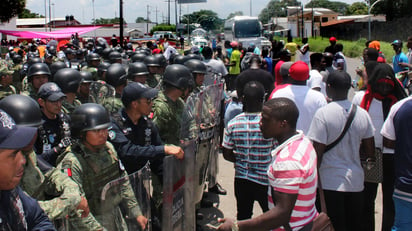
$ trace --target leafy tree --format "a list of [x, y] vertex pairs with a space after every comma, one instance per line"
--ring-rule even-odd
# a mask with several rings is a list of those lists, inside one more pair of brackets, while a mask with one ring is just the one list
[[147, 22], [151, 23], [151, 20], [148, 20], [143, 17], [139, 17], [134, 21], [137, 23], [147, 23]]
[[[114, 18], [100, 18], [95, 20], [95, 24], [99, 25], [100, 24], [119, 24], [120, 22], [120, 18], [118, 17]], [[123, 20], [124, 24], [127, 24], [125, 20]], [[94, 24], [94, 22], [92, 19], [92, 24]]]
[[25, 8], [22, 12], [18, 14], [18, 18], [44, 18], [44, 16], [34, 12], [31, 12], [29, 9]]
[[237, 11], [230, 13], [227, 17], [226, 19], [228, 19], [232, 18], [236, 16], [242, 16], [245, 14], [241, 11]]
[[283, 17], [287, 16], [287, 6], [299, 6], [302, 4], [296, 0], [271, 0], [264, 9], [260, 12], [259, 16], [259, 20], [265, 23], [269, 22], [269, 20], [273, 17]]
[[151, 29], [150, 33], [153, 34], [153, 32], [158, 31], [172, 31], [172, 32], [176, 31], [176, 26], [174, 25], [162, 24], [158, 24], [160, 25], [155, 26]]
[[360, 2], [355, 2], [347, 8], [346, 15], [364, 15], [368, 14], [368, 7], [366, 3]]
[[1, 0], [0, 3], [0, 22], [6, 22], [10, 20], [12, 18], [23, 12], [23, 11], [25, 8], [26, 1], [24, 0]]
[[200, 24], [203, 29], [208, 30], [213, 30], [217, 29], [223, 25], [223, 20], [221, 20], [218, 16], [216, 12], [209, 10], [199, 10], [201, 11], [192, 12], [194, 13], [190, 14], [183, 15], [181, 23], [186, 24], [191, 24], [196, 23]]
[[318, 7], [322, 8], [326, 8], [334, 11], [343, 15], [346, 13], [349, 6], [349, 4], [342, 2], [338, 2], [326, 0], [311, 0], [307, 5], [306, 3], [305, 7], [310, 8], [318, 8]]

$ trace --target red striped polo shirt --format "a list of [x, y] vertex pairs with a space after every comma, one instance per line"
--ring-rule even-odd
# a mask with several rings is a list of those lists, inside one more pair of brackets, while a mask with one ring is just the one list
[[[298, 230], [311, 221], [317, 216], [317, 211], [315, 207], [317, 180], [317, 158], [316, 153], [309, 139], [308, 140], [300, 130], [298, 133], [280, 145], [274, 150], [272, 152], [272, 161], [267, 172], [270, 186], [276, 191], [291, 194], [299, 194], [292, 212], [289, 224], [293, 230]], [[268, 193], [269, 209], [274, 207], [270, 188]], [[275, 230], [284, 230], [284, 228], [282, 227]]]

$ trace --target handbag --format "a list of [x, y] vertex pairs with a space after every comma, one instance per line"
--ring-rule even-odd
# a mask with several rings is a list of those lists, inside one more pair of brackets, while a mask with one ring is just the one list
[[381, 183], [383, 180], [383, 156], [382, 152], [380, 148], [375, 148], [375, 157], [376, 161], [373, 166], [368, 165], [367, 161], [362, 161], [362, 164], [365, 178], [364, 179], [365, 182], [376, 183]]

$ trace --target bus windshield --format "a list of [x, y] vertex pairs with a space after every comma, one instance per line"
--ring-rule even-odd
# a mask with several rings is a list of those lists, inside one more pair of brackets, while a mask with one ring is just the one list
[[234, 28], [235, 36], [237, 38], [259, 37], [260, 37], [261, 31], [260, 24], [258, 20], [239, 20], [241, 21], [236, 21]]

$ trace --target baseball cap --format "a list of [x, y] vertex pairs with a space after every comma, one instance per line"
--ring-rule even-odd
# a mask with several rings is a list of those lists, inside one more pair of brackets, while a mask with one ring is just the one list
[[45, 99], [49, 101], [56, 101], [66, 96], [62, 91], [57, 84], [52, 82], [49, 82], [44, 84], [39, 88], [38, 95], [40, 98]]
[[297, 61], [291, 65], [289, 71], [290, 77], [295, 80], [300, 81], [304, 81], [308, 79], [309, 77], [309, 68], [307, 64], [305, 62], [301, 61]]
[[158, 90], [153, 88], [148, 87], [140, 83], [136, 82], [132, 82], [127, 85], [123, 90], [121, 98], [122, 102], [126, 103], [127, 102], [131, 102], [138, 99], [143, 98], [151, 99], [156, 97], [158, 93]]
[[337, 41], [336, 37], [330, 37], [329, 40], [331, 42], [336, 42]]
[[327, 84], [336, 89], [350, 89], [351, 85], [351, 79], [350, 75], [346, 72], [341, 70], [335, 70], [337, 71], [332, 71], [328, 76], [327, 80]]
[[402, 41], [400, 40], [395, 40], [390, 44], [393, 46], [400, 46], [402, 43]]
[[7, 113], [0, 109], [0, 149], [19, 149], [27, 146], [32, 140], [37, 132], [37, 127], [30, 127], [18, 126], [15, 122]]
[[288, 62], [284, 62], [281, 66], [279, 72], [281, 76], [288, 76], [289, 74], [289, 70], [291, 66], [294, 63], [290, 61]]
[[237, 41], [233, 41], [229, 44], [233, 47], [238, 47], [238, 42]]

